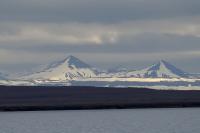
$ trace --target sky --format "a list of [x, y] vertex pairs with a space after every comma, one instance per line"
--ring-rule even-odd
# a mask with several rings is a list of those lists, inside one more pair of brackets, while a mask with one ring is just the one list
[[0, 71], [11, 73], [35, 70], [41, 66], [57, 60], [61, 60], [67, 56], [73, 55], [95, 67], [104, 68], [127, 67], [131, 69], [141, 69], [160, 60], [165, 60], [188, 72], [200, 72], [200, 7], [200, 1], [196, 0], [0, 0]]

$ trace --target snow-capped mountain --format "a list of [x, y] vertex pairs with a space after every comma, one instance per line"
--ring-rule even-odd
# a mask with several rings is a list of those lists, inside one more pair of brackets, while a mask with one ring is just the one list
[[188, 73], [185, 72], [177, 68], [171, 64], [163, 60], [159, 61], [158, 63], [154, 64], [151, 66], [141, 70], [128, 72], [126, 75], [128, 77], [132, 77], [149, 78], [175, 78], [188, 77]]
[[163, 60], [159, 61], [158, 63], [154, 64], [151, 66], [141, 70], [128, 71], [128, 69], [118, 69], [110, 71], [98, 71], [98, 69], [95, 69], [91, 67], [87, 64], [77, 58], [73, 56], [69, 56], [63, 60], [55, 62], [47, 66], [46, 68], [39, 72], [33, 73], [27, 76], [23, 76], [22, 79], [29, 80], [31, 79], [36, 80], [34, 79], [43, 80], [58, 80], [56, 81], [62, 80], [60, 81], [67, 80], [77, 80], [85, 78], [95, 78], [96, 81], [101, 80], [101, 78], [132, 78], [130, 77], [139, 78], [197, 78], [177, 68], [171, 64]]
[[52, 86], [50, 85], [57, 86], [71, 86], [69, 85], [76, 86], [94, 86], [103, 87], [107, 86], [118, 87], [145, 87], [162, 89], [184, 89], [186, 90], [199, 89], [200, 85], [200, 77], [197, 78], [198, 74], [189, 74], [177, 68], [171, 64], [167, 62], [162, 60], [155, 64], [151, 66], [141, 70], [137, 70], [131, 71], [127, 69], [113, 69], [109, 71], [97, 69], [91, 67], [87, 64], [77, 58], [73, 56], [69, 56], [63, 60], [55, 62], [49, 65], [40, 71], [19, 78], [14, 80], [8, 80], [0, 79], [0, 85], [36, 85]]
[[55, 62], [49, 65], [43, 70], [39, 72], [31, 74], [27, 76], [21, 77], [24, 79], [32, 79], [49, 80], [70, 80], [82, 78], [87, 78], [96, 77], [96, 71], [94, 70], [87, 64], [77, 58], [73, 56], [70, 56], [65, 59], [57, 62]]

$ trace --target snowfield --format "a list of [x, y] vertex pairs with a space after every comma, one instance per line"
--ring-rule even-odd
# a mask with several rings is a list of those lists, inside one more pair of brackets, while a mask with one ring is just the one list
[[196, 79], [178, 78], [169, 78], [171, 79], [163, 78], [99, 78], [95, 77], [97, 78], [80, 78], [73, 80], [0, 80], [0, 85], [19, 86], [87, 86], [106, 87], [142, 87], [154, 89], [163, 90], [200, 90], [200, 79]]
[[200, 79], [195, 79], [179, 78], [139, 78], [131, 77], [133, 78], [129, 77], [131, 78], [127, 77], [129, 78], [111, 77], [96, 77], [92, 78], [80, 78], [75, 80], [80, 81], [104, 81], [111, 82], [120, 81], [135, 82], [160, 82], [164, 81], [169, 82], [174, 82], [178, 81], [193, 82], [200, 81]]

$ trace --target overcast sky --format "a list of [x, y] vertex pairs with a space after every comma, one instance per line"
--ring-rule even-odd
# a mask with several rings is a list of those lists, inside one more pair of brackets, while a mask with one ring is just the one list
[[74, 55], [93, 66], [97, 66], [101, 68], [122, 67], [128, 67], [134, 69], [140, 69], [149, 65], [162, 59], [166, 60], [188, 72], [200, 72], [200, 0], [0, 0], [0, 71], [20, 72], [33, 69], [50, 62], [62, 59], [69, 55]]

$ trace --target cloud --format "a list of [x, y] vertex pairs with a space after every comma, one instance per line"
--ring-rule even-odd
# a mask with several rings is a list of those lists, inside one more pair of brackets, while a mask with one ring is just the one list
[[0, 24], [0, 46], [6, 44], [12, 43], [19, 44], [19, 46], [23, 45], [29, 45], [33, 44], [37, 46], [37, 45], [50, 44], [48, 45], [54, 44], [59, 45], [72, 45], [76, 44], [83, 45], [83, 44], [87, 45], [92, 44], [92, 45], [99, 44], [107, 45], [108, 44], [116, 44], [120, 42], [125, 39], [130, 40], [134, 42], [134, 40], [129, 38], [135, 38], [141, 36], [145, 37], [151, 34], [156, 35], [171, 35], [187, 37], [190, 36], [196, 38], [200, 38], [200, 16], [196, 17], [187, 17], [172, 19], [167, 19], [143, 21], [130, 21], [112, 24], [92, 23], [50, 23], [52, 22], [47, 23], [19, 22], [6, 22], [8, 23], [2, 22]]
[[111, 23], [127, 21], [132, 20], [141, 20], [154, 19], [169, 18], [180, 16], [194, 16], [200, 14], [199, 4], [200, 6], [200, 1], [196, 0], [162, 0], [118, 0], [99, 0], [101, 1], [95, 0], [61, 0], [28, 0], [30, 1], [24, 0], [0, 0], [0, 19], [3, 20], [19, 21], [23, 21], [50, 22], [48, 21], [55, 22], [98, 22]]
[[53, 43], [62, 44], [95, 44], [110, 43], [114, 42], [117, 37], [117, 33], [110, 28], [108, 28], [101, 26], [96, 26], [92, 24], [91, 25], [85, 24], [73, 24], [69, 23], [65, 24], [40, 23], [18, 23], [16, 26], [16, 23], [1, 23], [0, 25], [0, 29], [2, 29], [0, 32], [0, 43], [19, 43], [23, 42], [27, 43], [28, 46], [28, 42], [33, 42], [41, 44]]
[[[184, 64], [185, 60], [195, 61], [199, 56], [200, 46], [200, 1], [196, 0], [129, 0], [72, 0], [14, 0], [0, 0], [0, 63], [6, 67], [6, 64], [13, 64], [13, 67], [20, 63], [19, 68], [31, 64], [45, 63], [63, 56], [71, 54], [79, 56], [97, 64], [103, 63], [110, 66], [115, 62], [125, 62], [129, 63], [133, 60], [135, 62], [150, 62], [162, 58], [166, 58], [172, 60], [176, 60]], [[192, 64], [191, 70], [197, 70], [199, 66], [188, 62], [184, 65]]]
[[137, 21], [132, 21], [114, 24], [86, 23], [62, 23], [64, 24], [51, 23], [0, 23], [0, 48], [16, 50], [20, 50], [40, 52], [49, 52], [66, 53], [70, 52], [77, 53], [87, 52], [95, 54], [96, 53], [119, 53], [117, 54], [126, 53], [145, 53], [160, 52], [183, 51], [200, 50], [200, 36], [200, 18], [196, 17], [194, 18], [190, 18], [169, 19], [165, 20]]

